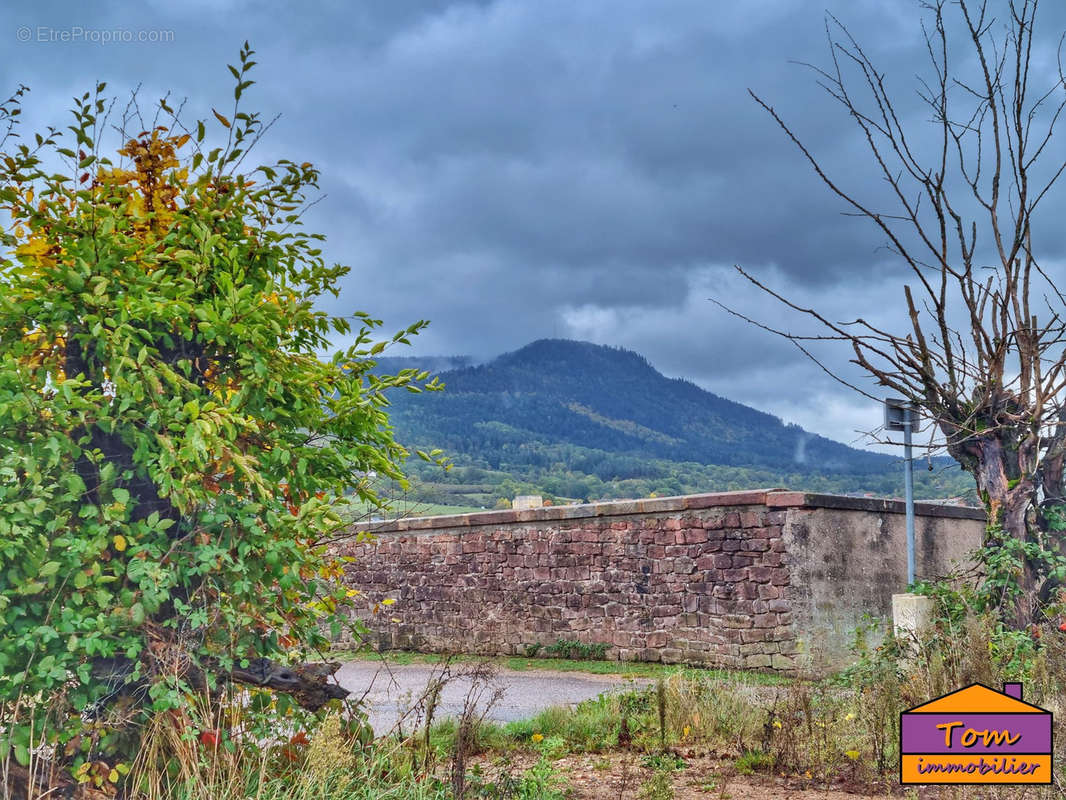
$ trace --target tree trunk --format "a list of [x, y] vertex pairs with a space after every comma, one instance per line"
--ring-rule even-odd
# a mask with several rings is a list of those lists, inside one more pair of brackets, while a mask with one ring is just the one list
[[[1038, 521], [1038, 484], [1035, 474], [1036, 461], [1034, 439], [1028, 438], [1020, 443], [1008, 437], [1015, 430], [996, 428], [984, 435], [961, 437], [953, 443], [949, 435], [949, 451], [967, 471], [974, 475], [979, 493], [988, 515], [988, 525], [983, 543], [986, 548], [1002, 547], [1012, 539], [1020, 543], [1043, 541]], [[1013, 575], [1018, 591], [1014, 598], [1002, 593], [997, 604], [1001, 619], [1015, 628], [1023, 628], [1035, 620], [1042, 581], [1039, 567], [1028, 558], [1021, 556], [1019, 570]]]

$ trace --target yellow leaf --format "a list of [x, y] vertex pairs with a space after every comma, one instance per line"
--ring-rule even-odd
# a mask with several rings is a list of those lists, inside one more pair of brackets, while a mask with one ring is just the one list
[[397, 601], [393, 598], [383, 599], [382, 604], [386, 606], [389, 606], [395, 603]]
[[33, 239], [15, 248], [17, 256], [38, 256], [48, 253], [51, 249], [51, 244], [41, 239]]
[[845, 752], [845, 754], [849, 759], [854, 760], [858, 759], [859, 755], [860, 755], [859, 751], [855, 750], [850, 750]]
[[113, 545], [116, 551], [123, 552], [127, 547], [127, 541], [123, 535], [119, 534], [114, 536], [113, 541]]
[[218, 112], [216, 110], [212, 109], [214, 115], [220, 122], [224, 127], [229, 128], [231, 127], [229, 120]]
[[119, 779], [119, 772], [115, 769], [110, 769], [108, 776], [108, 780], [112, 783], [117, 783]]

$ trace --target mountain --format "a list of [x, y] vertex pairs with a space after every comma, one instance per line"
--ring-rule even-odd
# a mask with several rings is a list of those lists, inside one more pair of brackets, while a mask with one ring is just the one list
[[623, 349], [567, 340], [540, 340], [479, 366], [467, 366], [440, 372], [446, 391], [397, 398], [389, 413], [401, 441], [438, 446], [446, 450], [485, 455], [502, 447], [534, 443], [563, 444], [640, 457], [732, 466], [826, 472], [883, 472], [896, 458], [855, 449], [783, 423], [779, 418], [712, 394], [687, 381], [666, 378], [638, 354]]
[[[567, 340], [542, 339], [479, 366], [464, 358], [428, 359], [380, 359], [376, 371], [387, 372], [406, 367], [449, 366], [438, 374], [446, 386], [445, 392], [395, 395], [389, 414], [399, 441], [418, 449], [440, 448], [460, 466], [480, 468], [480, 473], [459, 473], [475, 480], [500, 481], [499, 474], [511, 475], [533, 489], [554, 485], [557, 493], [577, 497], [597, 493], [587, 476], [605, 482], [644, 479], [646, 484], [627, 488], [632, 493], [664, 482], [663, 491], [705, 491], [759, 483], [833, 491], [871, 491], [898, 495], [903, 490], [899, 458], [857, 449], [805, 431], [774, 416], [709, 393], [689, 381], [666, 378], [638, 354], [623, 349]], [[918, 496], [958, 494], [954, 486], [920, 475], [928, 485]], [[443, 482], [420, 467], [416, 471], [423, 480]], [[602, 488], [602, 492], [618, 492], [618, 485]]]

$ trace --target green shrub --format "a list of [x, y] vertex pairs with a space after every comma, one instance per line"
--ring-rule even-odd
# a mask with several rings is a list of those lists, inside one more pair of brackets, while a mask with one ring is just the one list
[[575, 640], [562, 639], [545, 648], [543, 652], [552, 657], [573, 660], [604, 660], [609, 645], [605, 643], [586, 643]]
[[[0, 200], [5, 212], [0, 238], [0, 676], [0, 757], [26, 765], [35, 748], [54, 752], [58, 767], [69, 768], [101, 785], [116, 782], [140, 748], [141, 733], [154, 712], [185, 710], [204, 688], [219, 709], [232, 700], [231, 682], [271, 676], [325, 648], [345, 622], [346, 593], [335, 581], [343, 566], [326, 558], [320, 545], [341, 524], [330, 503], [354, 491], [363, 501], [376, 501], [367, 473], [402, 480], [399, 465], [405, 454], [387, 426], [385, 390], [426, 379], [410, 369], [397, 377], [367, 378], [383, 343], [370, 344], [371, 331], [381, 323], [362, 313], [333, 317], [315, 308], [348, 268], [324, 263], [317, 235], [301, 230], [297, 211], [317, 189], [318, 171], [310, 164], [285, 160], [248, 170], [241, 163], [267, 126], [238, 104], [254, 61], [246, 44], [237, 69], [234, 114], [186, 126], [163, 100], [148, 132], [133, 103], [123, 119], [110, 119], [104, 83], [75, 102], [70, 128], [37, 137], [34, 148], [12, 137], [20, 96], [0, 105]], [[255, 706], [267, 725], [296, 705], [287, 697]], [[352, 338], [352, 346], [325, 360], [318, 356], [334, 334]], [[113, 124], [121, 131], [116, 155], [103, 142]], [[404, 343], [425, 324], [420, 321], [391, 340]]]
[[768, 753], [760, 751], [746, 751], [734, 761], [735, 767], [740, 774], [749, 775], [759, 772], [769, 771], [774, 765], [774, 757]]

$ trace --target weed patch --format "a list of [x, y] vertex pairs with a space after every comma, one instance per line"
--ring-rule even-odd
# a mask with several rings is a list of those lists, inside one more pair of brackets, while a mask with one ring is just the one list
[[747, 751], [737, 758], [734, 763], [738, 773], [745, 775], [749, 775], [759, 772], [768, 771], [774, 767], [774, 757], [768, 753], [761, 751]]
[[562, 659], [583, 661], [604, 660], [609, 644], [604, 643], [587, 643], [576, 640], [561, 639], [543, 650], [549, 656]]

